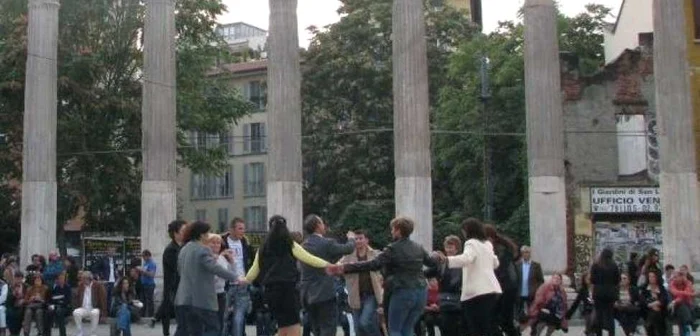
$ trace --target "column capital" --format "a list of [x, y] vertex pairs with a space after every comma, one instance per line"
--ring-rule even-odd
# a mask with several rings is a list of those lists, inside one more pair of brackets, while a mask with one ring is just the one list
[[524, 7], [528, 7], [543, 6], [555, 7], [555, 2], [552, 0], [525, 0]]
[[60, 1], [58, 0], [29, 0], [29, 2], [28, 6], [31, 10], [31, 8], [35, 8], [43, 6], [59, 7], [60, 5]]

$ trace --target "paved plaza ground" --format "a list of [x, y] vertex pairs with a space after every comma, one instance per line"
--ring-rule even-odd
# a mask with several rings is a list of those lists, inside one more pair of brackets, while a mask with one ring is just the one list
[[[162, 336], [161, 326], [159, 325], [152, 329], [148, 325], [142, 324], [135, 324], [132, 328], [132, 336]], [[584, 332], [583, 326], [579, 325], [574, 325], [570, 327], [568, 334], [565, 334], [560, 331], [555, 332], [554, 335], [559, 335], [584, 336], [583, 330]], [[100, 325], [98, 331], [97, 336], [109, 336], [109, 329], [108, 325]], [[246, 330], [246, 336], [256, 336], [255, 327], [253, 326], [248, 326]], [[67, 336], [75, 336], [75, 328], [71, 323], [67, 328]], [[53, 328], [52, 336], [58, 336], [58, 330]], [[624, 335], [621, 329], [616, 330], [616, 335]], [[340, 328], [336, 335], [339, 336], [344, 336], [342, 331]], [[174, 335], [175, 326], [171, 325], [171, 335]], [[639, 329], [641, 335], [644, 335], [641, 325]], [[529, 336], [529, 331], [523, 333], [524, 336]], [[438, 330], [436, 332], [436, 336], [440, 335]], [[91, 336], [86, 334], [85, 336]]]

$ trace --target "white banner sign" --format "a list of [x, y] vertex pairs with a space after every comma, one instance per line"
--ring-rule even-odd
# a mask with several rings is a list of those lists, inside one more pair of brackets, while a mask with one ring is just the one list
[[591, 190], [591, 213], [660, 213], [661, 209], [659, 188], [653, 187], [639, 187], [603, 188], [593, 187]]

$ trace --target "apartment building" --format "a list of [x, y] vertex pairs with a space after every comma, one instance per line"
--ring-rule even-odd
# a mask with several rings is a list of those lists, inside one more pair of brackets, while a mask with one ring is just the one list
[[218, 135], [190, 133], [190, 138], [194, 146], [224, 146], [229, 151], [228, 168], [224, 174], [218, 175], [193, 174], [189, 169], [183, 168], [178, 173], [178, 198], [180, 217], [192, 220], [206, 220], [217, 230], [222, 231], [226, 229], [226, 224], [236, 217], [241, 217], [246, 221], [248, 231], [266, 231], [266, 169], [267, 153], [266, 128], [267, 116], [265, 112], [266, 98], [264, 82], [266, 78], [267, 60], [249, 62], [225, 65], [223, 74], [232, 84], [239, 89], [243, 96], [256, 106], [255, 112], [243, 118], [226, 133]]

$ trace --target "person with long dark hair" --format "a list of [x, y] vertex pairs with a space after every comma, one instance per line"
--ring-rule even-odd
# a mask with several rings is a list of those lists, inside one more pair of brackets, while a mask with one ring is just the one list
[[207, 223], [198, 221], [185, 227], [184, 239], [186, 243], [179, 252], [177, 263], [180, 280], [175, 299], [175, 308], [178, 327], [184, 329], [185, 335], [192, 336], [214, 336], [220, 334], [220, 325], [218, 317], [218, 303], [215, 288], [215, 275], [230, 281], [238, 281], [236, 274], [220, 266], [217, 262], [207, 244], [208, 234], [212, 227]]
[[[163, 273], [163, 294], [162, 301], [155, 315], [155, 319], [151, 320], [150, 326], [153, 328], [158, 320], [162, 323], [162, 331], [164, 336], [170, 336], [170, 320], [175, 317], [174, 301], [179, 284], [180, 277], [177, 268], [177, 263], [179, 251], [184, 242], [183, 238], [184, 228], [188, 223], [183, 220], [175, 220], [168, 224], [168, 231], [171, 241], [164, 250], [162, 259]], [[181, 336], [183, 333], [179, 330], [175, 332], [175, 336]]]
[[614, 313], [614, 306], [619, 298], [619, 286], [621, 279], [621, 273], [613, 258], [613, 253], [611, 249], [607, 248], [602, 250], [598, 259], [591, 267], [590, 276], [591, 274], [591, 283], [593, 287], [593, 294], [594, 308], [596, 320], [596, 334], [600, 336], [603, 330], [607, 330], [610, 336], [614, 336], [615, 332]]
[[646, 286], [641, 291], [641, 307], [645, 318], [644, 325], [647, 336], [665, 336], [667, 332], [667, 327], [666, 320], [668, 312], [667, 307], [670, 301], [670, 296], [661, 282], [661, 278], [656, 270], [650, 270], [645, 274], [642, 275], [646, 278]]
[[269, 221], [270, 231], [261, 248], [256, 254], [252, 266], [245, 277], [239, 280], [240, 283], [251, 283], [257, 279], [263, 288], [263, 300], [267, 303], [271, 313], [278, 324], [280, 336], [300, 336], [300, 297], [297, 285], [300, 278], [300, 274], [297, 264], [297, 260], [313, 267], [320, 268], [328, 267], [329, 263], [310, 254], [300, 245], [293, 240], [284, 217], [276, 215], [271, 217]]
[[496, 255], [499, 261], [499, 266], [495, 269], [495, 274], [503, 292], [498, 301], [495, 309], [496, 315], [493, 330], [500, 331], [499, 335], [502, 333], [508, 336], [517, 336], [519, 333], [514, 324], [515, 318], [515, 308], [517, 300], [518, 292], [517, 272], [515, 266], [515, 262], [518, 256], [518, 246], [509, 238], [497, 232], [496, 227], [490, 224], [484, 224], [484, 230], [488, 239], [492, 244]]
[[396, 217], [390, 223], [391, 233], [394, 241], [372, 260], [333, 266], [329, 268], [329, 274], [358, 273], [384, 269], [385, 288], [384, 311], [387, 312], [389, 335], [394, 336], [412, 336], [414, 332], [414, 327], [421, 317], [427, 301], [427, 281], [423, 272], [423, 266], [436, 267], [439, 261], [444, 259], [435, 255], [431, 256], [421, 245], [411, 240], [410, 237], [415, 225], [413, 220], [406, 217]]
[[461, 268], [463, 273], [461, 299], [464, 318], [468, 336], [477, 336], [494, 335], [494, 312], [502, 291], [494, 270], [500, 265], [492, 244], [488, 239], [481, 220], [469, 218], [462, 222], [461, 230], [466, 242], [461, 255], [447, 257], [447, 263], [449, 268]]

